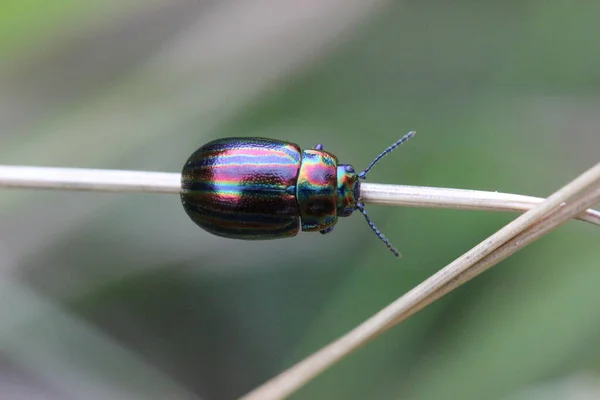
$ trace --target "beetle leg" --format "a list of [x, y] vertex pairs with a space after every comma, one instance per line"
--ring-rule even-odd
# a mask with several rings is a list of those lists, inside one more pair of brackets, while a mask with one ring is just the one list
[[315, 146], [315, 150], [323, 150], [323, 148], [324, 148], [322, 144], [318, 144]]
[[334, 226], [331, 226], [325, 229], [320, 231], [321, 234], [326, 234], [331, 232], [334, 228]]

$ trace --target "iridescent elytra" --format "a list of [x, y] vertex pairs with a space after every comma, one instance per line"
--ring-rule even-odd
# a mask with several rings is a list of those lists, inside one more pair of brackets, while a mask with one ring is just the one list
[[297, 144], [279, 140], [255, 137], [237, 137], [218, 139], [201, 146], [189, 157], [182, 170], [182, 186], [181, 199], [185, 211], [196, 224], [210, 233], [227, 238], [247, 240], [265, 240], [296, 236], [300, 230], [309, 232], [318, 231], [324, 234], [332, 231], [339, 217], [348, 217], [356, 210], [362, 213], [370, 227], [395, 255], [400, 255], [370, 220], [360, 199], [360, 180], [364, 180], [368, 171], [384, 156], [413, 136], [415, 132], [411, 131], [379, 154], [366, 169], [358, 174], [350, 164], [339, 164], [336, 156], [324, 150], [320, 144], [313, 149], [302, 150]]

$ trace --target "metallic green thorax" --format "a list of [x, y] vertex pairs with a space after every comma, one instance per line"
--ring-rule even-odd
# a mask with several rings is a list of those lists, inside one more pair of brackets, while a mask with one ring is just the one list
[[339, 165], [336, 156], [323, 150], [310, 149], [302, 151], [302, 160], [296, 187], [296, 195], [301, 221], [301, 227], [303, 231], [323, 231], [332, 228], [336, 223], [339, 216], [349, 216], [356, 208], [358, 192], [358, 178], [352, 167], [347, 165]]

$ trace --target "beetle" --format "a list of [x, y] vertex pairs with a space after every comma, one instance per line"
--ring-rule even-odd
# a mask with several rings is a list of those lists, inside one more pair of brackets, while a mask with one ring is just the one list
[[293, 237], [300, 231], [328, 233], [332, 231], [339, 217], [347, 217], [357, 210], [362, 213], [372, 230], [395, 255], [400, 256], [397, 251], [371, 221], [360, 198], [360, 181], [365, 179], [367, 172], [387, 154], [413, 136], [415, 132], [411, 131], [382, 152], [362, 172], [357, 173], [351, 164], [339, 164], [336, 155], [324, 150], [320, 143], [313, 148], [303, 150], [296, 144], [279, 140], [256, 137], [237, 137], [217, 139], [200, 147], [189, 157], [182, 170], [182, 183], [181, 200], [185, 211], [198, 226], [215, 235], [228, 238], [247, 240], [262, 240]]

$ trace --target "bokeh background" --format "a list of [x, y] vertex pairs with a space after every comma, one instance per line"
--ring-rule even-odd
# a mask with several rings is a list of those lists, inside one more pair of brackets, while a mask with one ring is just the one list
[[[0, 6], [0, 164], [128, 169], [178, 172], [191, 151], [213, 138], [236, 135], [274, 137], [309, 147], [319, 143], [359, 169], [405, 132], [415, 128], [419, 133], [370, 172], [369, 181], [498, 191], [545, 196], [598, 161], [600, 145], [600, 3], [565, 1], [432, 1], [292, 0], [198, 1], [3, 0]], [[226, 240], [206, 234], [186, 218], [177, 195], [79, 193], [1, 189], [0, 195], [0, 399], [231, 399], [239, 396], [346, 332], [515, 217], [511, 214], [370, 206], [371, 218], [404, 255], [397, 261], [373, 235], [359, 215], [341, 221], [332, 235], [302, 234], [293, 239], [257, 243]], [[294, 395], [293, 399], [600, 399], [600, 230], [590, 225], [573, 221], [408, 320], [332, 368]]]

